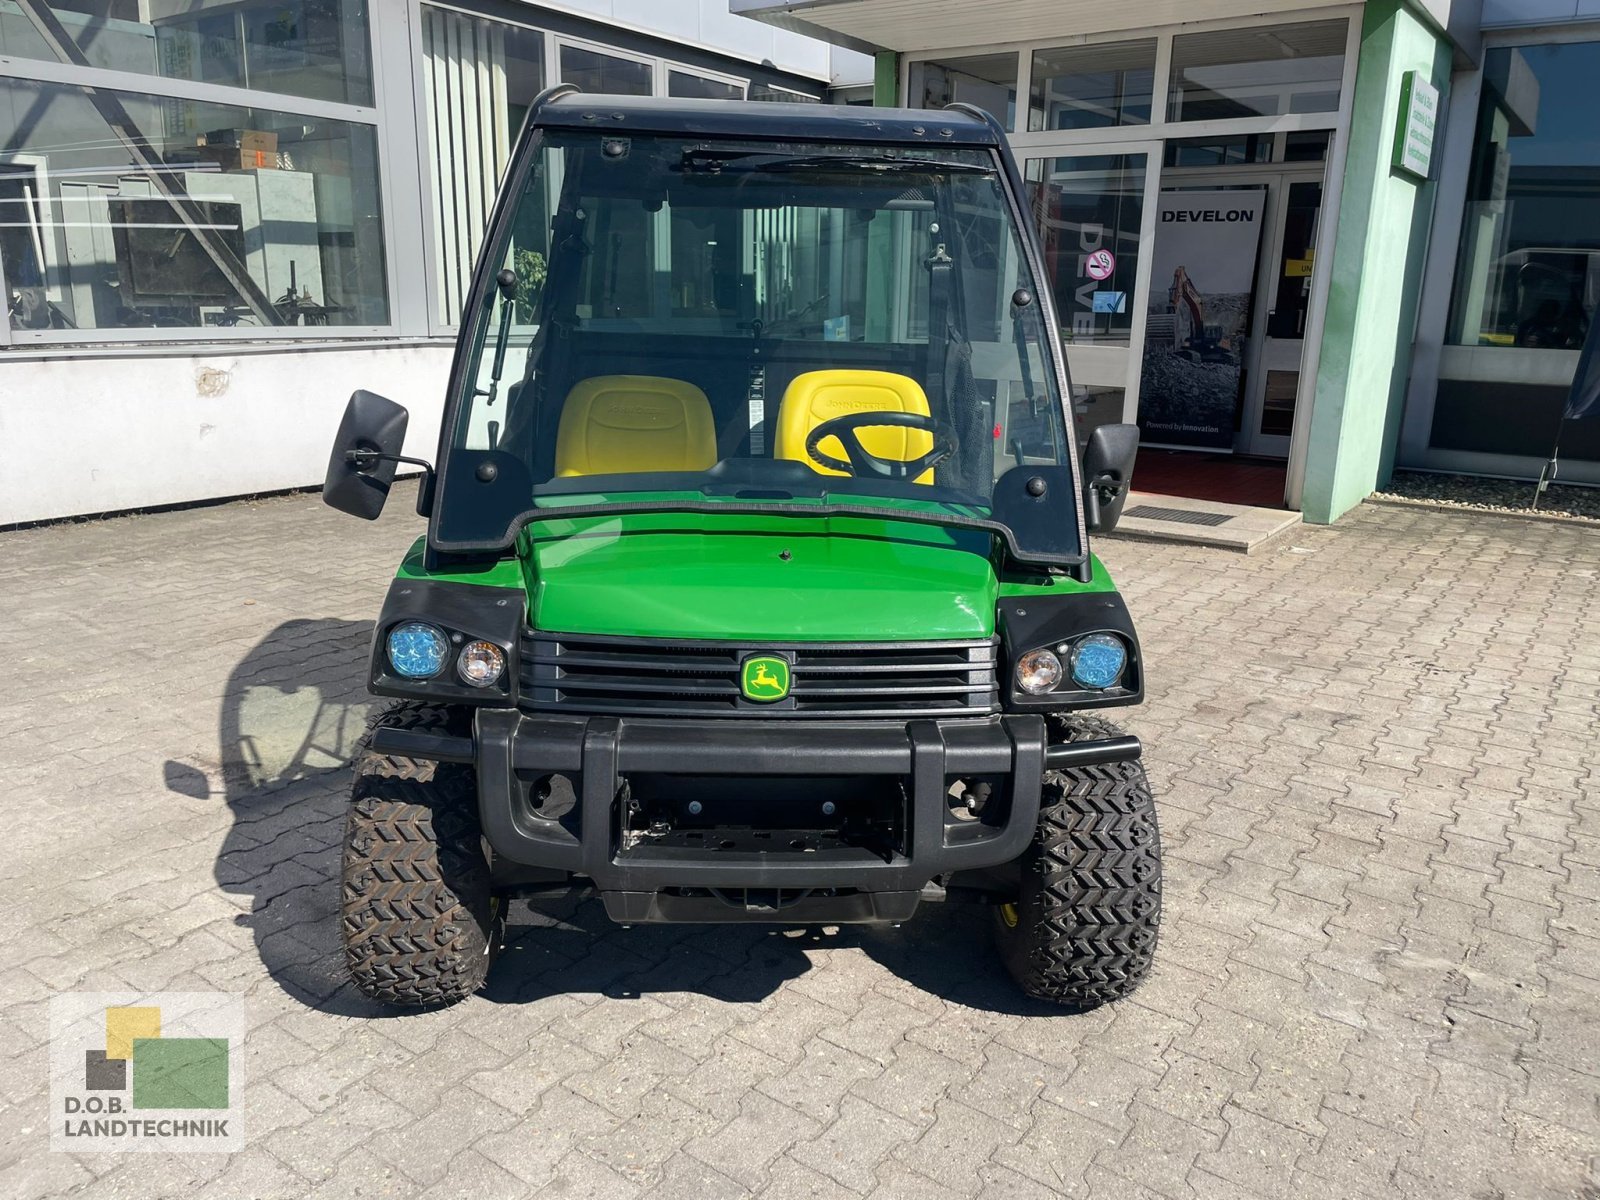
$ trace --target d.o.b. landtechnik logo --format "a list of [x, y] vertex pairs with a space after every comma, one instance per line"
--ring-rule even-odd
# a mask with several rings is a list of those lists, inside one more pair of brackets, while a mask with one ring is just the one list
[[51, 999], [51, 1148], [78, 1151], [228, 1151], [244, 1144], [238, 1101], [242, 1094], [238, 1054], [245, 1027], [242, 998], [222, 993], [68, 993]]

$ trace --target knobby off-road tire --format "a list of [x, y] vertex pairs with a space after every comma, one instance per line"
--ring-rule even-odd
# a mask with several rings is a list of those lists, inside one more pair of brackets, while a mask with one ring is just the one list
[[[376, 1001], [410, 1007], [437, 1007], [461, 1001], [482, 986], [500, 946], [500, 906], [494, 897], [477, 814], [475, 779], [470, 767], [375, 754], [363, 744], [356, 756], [352, 801], [347, 820], [342, 872], [342, 931], [348, 974], [361, 992]], [[450, 733], [465, 731], [464, 714], [443, 706], [404, 702], [379, 715], [372, 725]]]
[[[1132, 993], [1147, 975], [1154, 956], [1161, 908], [1161, 852], [1156, 813], [1142, 764], [1132, 760], [1045, 773], [1039, 827], [1021, 862], [1020, 894], [1014, 903], [997, 906], [995, 920], [998, 949], [1009, 971], [1028, 995], [1083, 1012]], [[1050, 741], [1078, 741], [1120, 736], [1123, 730], [1097, 717], [1051, 718]]]

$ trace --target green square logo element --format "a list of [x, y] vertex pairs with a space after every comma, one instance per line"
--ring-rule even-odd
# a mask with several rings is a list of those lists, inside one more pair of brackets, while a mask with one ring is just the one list
[[790, 667], [786, 660], [773, 656], [753, 656], [744, 660], [741, 667], [741, 693], [749, 700], [763, 703], [781, 700], [790, 693]]
[[133, 1041], [133, 1089], [132, 1104], [134, 1109], [225, 1109], [229, 1107], [229, 1046], [226, 1038], [138, 1038]]

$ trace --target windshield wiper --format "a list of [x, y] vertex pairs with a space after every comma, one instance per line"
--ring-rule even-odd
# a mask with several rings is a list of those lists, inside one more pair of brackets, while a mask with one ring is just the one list
[[688, 150], [682, 155], [681, 166], [682, 171], [717, 174], [727, 171], [776, 172], [816, 170], [839, 166], [885, 173], [896, 172], [979, 174], [994, 174], [994, 167], [982, 164], [925, 157], [888, 157], [877, 155], [844, 155], [834, 154], [786, 155], [752, 152], [730, 153]]

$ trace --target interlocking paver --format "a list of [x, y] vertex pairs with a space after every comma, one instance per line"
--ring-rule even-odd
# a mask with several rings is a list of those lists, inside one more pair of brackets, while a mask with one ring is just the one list
[[[13, 636], [0, 712], [0, 765], [14, 813], [0, 870], [0, 954], [0, 1195], [11, 1197], [570, 1195], [1030, 1197], [1567, 1197], [1600, 1193], [1600, 738], [1600, 540], [1590, 527], [1372, 506], [1248, 560], [1188, 546], [1101, 542], [1138, 622], [1149, 666], [1149, 701], [1125, 719], [1144, 739], [1168, 848], [1167, 909], [1155, 974], [1132, 1000], [1073, 1017], [1023, 1001], [998, 974], [981, 910], [932, 904], [901, 929], [614, 928], [592, 902], [544, 902], [512, 912], [511, 943], [487, 992], [450, 1011], [395, 1018], [363, 1000], [341, 979], [335, 878], [350, 749], [374, 706], [361, 677], [383, 581], [418, 530], [402, 498], [376, 526], [360, 527], [299, 496], [0, 534], [0, 609]], [[45, 1001], [59, 989], [136, 987], [234, 990], [247, 996], [248, 1149], [233, 1155], [61, 1155], [46, 1150]]]

